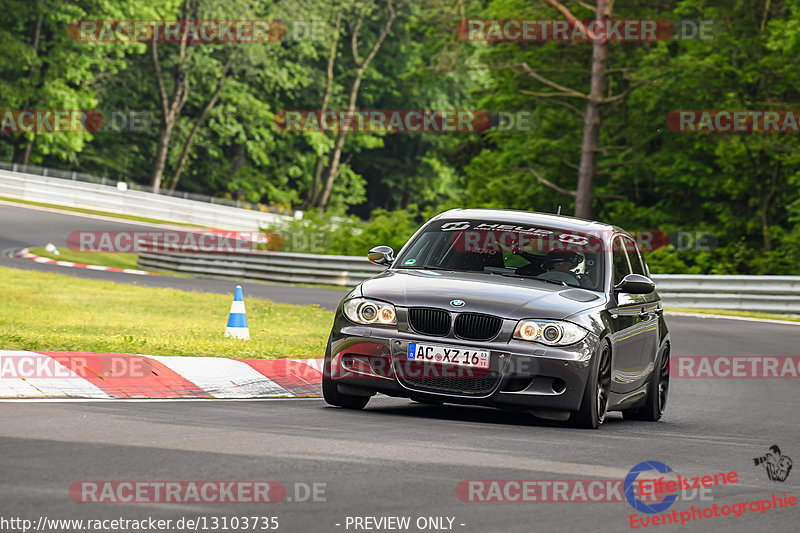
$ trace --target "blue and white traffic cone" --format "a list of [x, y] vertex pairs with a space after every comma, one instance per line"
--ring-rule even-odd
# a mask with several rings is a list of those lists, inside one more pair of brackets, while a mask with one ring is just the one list
[[243, 298], [243, 292], [241, 286], [236, 286], [234, 299], [232, 303], [228, 323], [225, 332], [225, 337], [230, 337], [238, 339], [249, 340], [249, 330], [247, 322], [245, 306]]

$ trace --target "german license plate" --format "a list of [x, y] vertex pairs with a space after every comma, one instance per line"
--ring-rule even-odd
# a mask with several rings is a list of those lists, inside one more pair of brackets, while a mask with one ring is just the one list
[[488, 369], [490, 365], [489, 351], [485, 350], [477, 350], [433, 345], [414, 343], [409, 343], [407, 355], [407, 359], [414, 361], [456, 365], [464, 367]]

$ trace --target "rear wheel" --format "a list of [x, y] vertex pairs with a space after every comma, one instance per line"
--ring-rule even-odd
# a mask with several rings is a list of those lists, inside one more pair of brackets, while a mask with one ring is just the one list
[[667, 403], [669, 387], [669, 363], [670, 359], [669, 346], [667, 346], [656, 363], [656, 369], [650, 382], [647, 388], [647, 395], [646, 402], [643, 406], [633, 409], [623, 410], [622, 412], [625, 419], [649, 421], [658, 421], [662, 416]]
[[585, 389], [580, 409], [571, 416], [570, 422], [577, 427], [589, 429], [596, 429], [602, 424], [606, 416], [608, 405], [611, 380], [611, 349], [608, 341], [603, 341], [593, 361]]
[[360, 410], [366, 406], [371, 396], [360, 396], [345, 394], [338, 391], [337, 385], [331, 378], [331, 340], [329, 339], [325, 355], [322, 382], [323, 398], [328, 404], [344, 408]]

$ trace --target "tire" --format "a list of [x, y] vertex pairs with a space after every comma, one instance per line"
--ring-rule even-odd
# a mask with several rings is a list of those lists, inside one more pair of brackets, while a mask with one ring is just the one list
[[611, 380], [611, 348], [609, 342], [604, 340], [593, 359], [591, 368], [584, 392], [580, 409], [572, 414], [569, 422], [576, 427], [587, 429], [596, 429], [604, 422], [607, 412]]
[[650, 421], [653, 422], [658, 421], [662, 416], [667, 404], [669, 385], [669, 364], [670, 360], [669, 347], [668, 345], [658, 359], [655, 371], [652, 378], [647, 387], [647, 396], [644, 405], [637, 408], [622, 411], [624, 418], [630, 420]]
[[323, 397], [326, 402], [331, 405], [348, 409], [359, 410], [364, 408], [370, 400], [371, 396], [358, 396], [346, 394], [339, 392], [336, 384], [331, 378], [331, 340], [329, 338], [324, 361], [322, 384]]

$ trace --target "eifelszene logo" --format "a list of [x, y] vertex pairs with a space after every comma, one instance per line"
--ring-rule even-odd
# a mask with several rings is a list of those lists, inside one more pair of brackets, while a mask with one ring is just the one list
[[792, 461], [788, 456], [782, 455], [780, 449], [777, 445], [772, 445], [764, 456], [757, 457], [753, 459], [755, 467], [763, 464], [769, 478], [772, 482], [783, 482], [787, 479], [792, 467]]
[[634, 466], [629, 472], [624, 481], [624, 493], [627, 500], [632, 507], [638, 511], [650, 514], [660, 513], [668, 508], [674, 503], [677, 498], [677, 494], [668, 494], [661, 502], [655, 503], [646, 503], [637, 497], [635, 491], [635, 483], [640, 473], [643, 472], [654, 470], [660, 473], [670, 473], [674, 471], [664, 463], [657, 461], [645, 461]]

